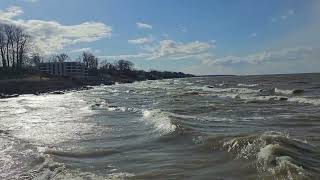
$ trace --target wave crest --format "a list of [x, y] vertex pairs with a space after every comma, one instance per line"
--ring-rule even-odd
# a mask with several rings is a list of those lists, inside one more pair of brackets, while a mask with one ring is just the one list
[[151, 124], [155, 127], [156, 130], [162, 133], [167, 134], [175, 131], [176, 127], [176, 125], [172, 124], [171, 120], [169, 117], [169, 113], [162, 111], [158, 109], [153, 109], [155, 110], [144, 110], [143, 113], [143, 119], [144, 119], [146, 123]]
[[[308, 171], [317, 171], [317, 164], [320, 163], [320, 159], [314, 156], [318, 150], [313, 146], [302, 141], [290, 138], [288, 134], [281, 133], [277, 132], [268, 132], [258, 135], [238, 137], [234, 138], [223, 143], [223, 148], [230, 152], [236, 154], [236, 158], [252, 159], [256, 162], [256, 166], [258, 170], [262, 176], [273, 176], [282, 179], [301, 179], [310, 178], [311, 174], [313, 174]], [[314, 159], [314, 163], [310, 163], [310, 159]], [[320, 173], [319, 171], [314, 174]]]

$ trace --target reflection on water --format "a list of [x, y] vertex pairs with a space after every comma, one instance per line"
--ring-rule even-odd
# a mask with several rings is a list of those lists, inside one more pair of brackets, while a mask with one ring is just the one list
[[148, 81], [129, 84], [119, 84], [111, 86], [98, 86], [91, 90], [67, 93], [63, 95], [43, 95], [39, 96], [25, 95], [16, 98], [0, 100], [0, 179], [74, 179], [210, 179], [214, 178], [221, 179], [315, 179], [320, 176], [319, 139], [320, 126], [320, 74], [308, 74], [306, 75], [295, 75], [224, 77], [205, 77], [171, 80]]

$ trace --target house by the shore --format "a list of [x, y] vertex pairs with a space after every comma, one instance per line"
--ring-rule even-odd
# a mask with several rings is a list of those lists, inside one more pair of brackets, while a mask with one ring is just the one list
[[38, 68], [41, 73], [53, 75], [58, 76], [66, 76], [80, 78], [84, 78], [88, 76], [88, 70], [84, 63], [78, 62], [48, 62], [44, 63], [40, 63], [38, 64]]

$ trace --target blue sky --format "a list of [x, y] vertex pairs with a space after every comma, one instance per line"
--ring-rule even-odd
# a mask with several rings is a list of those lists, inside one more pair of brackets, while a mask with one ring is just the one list
[[320, 29], [320, 2], [316, 0], [303, 1], [299, 0], [271, 0], [267, 1], [247, 0], [215, 0], [160, 0], [58, 0], [0, 0], [0, 21], [19, 25], [26, 28], [34, 37], [35, 47], [45, 56], [65, 52], [73, 58], [78, 57], [82, 50], [91, 51], [102, 60], [113, 61], [119, 59], [125, 59], [133, 61], [137, 68], [146, 70], [153, 69], [179, 71], [197, 74], [259, 74], [282, 73], [311, 72], [320, 72], [320, 37], [318, 33]]

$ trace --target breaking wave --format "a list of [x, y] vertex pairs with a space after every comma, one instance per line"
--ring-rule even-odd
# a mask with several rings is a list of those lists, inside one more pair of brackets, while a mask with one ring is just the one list
[[156, 130], [164, 134], [167, 134], [175, 131], [176, 127], [176, 125], [172, 124], [171, 120], [169, 117], [169, 113], [162, 111], [159, 109], [155, 109], [153, 110], [145, 110], [141, 113], [143, 113], [143, 121], [144, 119], [147, 124], [150, 124], [154, 126]]
[[266, 132], [262, 134], [238, 137], [228, 140], [223, 143], [223, 148], [229, 152], [234, 153], [237, 159], [243, 158], [244, 159], [252, 159], [255, 163], [258, 171], [262, 177], [266, 177], [270, 176], [282, 179], [312, 179], [314, 174], [320, 174], [320, 170], [317, 165], [320, 163], [319, 152], [319, 148], [311, 145], [306, 142], [299, 140], [290, 138], [288, 134], [276, 132]]
[[[299, 95], [303, 93], [305, 91], [297, 89], [291, 90], [283, 90], [276, 88], [263, 90], [246, 88], [217, 88], [210, 86], [206, 86], [202, 87], [193, 87], [192, 95], [204, 95], [198, 92], [199, 91], [210, 92], [209, 96], [210, 95], [211, 95], [223, 98], [230, 98], [242, 100], [245, 100], [246, 103], [272, 102], [275, 101], [285, 101], [298, 103], [305, 104], [320, 105], [320, 99], [315, 98], [313, 99], [303, 96], [293, 96], [295, 95]], [[186, 92], [185, 94], [190, 94], [190, 92]]]

